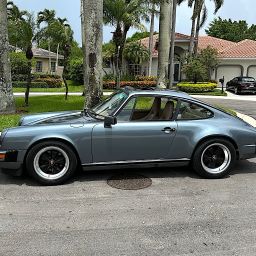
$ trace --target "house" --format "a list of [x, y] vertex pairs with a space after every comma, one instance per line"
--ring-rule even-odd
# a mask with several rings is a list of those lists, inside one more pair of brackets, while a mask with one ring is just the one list
[[[33, 47], [32, 50], [33, 51], [35, 64], [32, 70], [33, 73], [53, 74], [54, 74], [62, 76], [63, 70], [63, 66], [60, 64], [63, 62], [64, 56], [62, 55], [57, 55], [56, 53], [40, 48]], [[58, 65], [57, 62], [57, 58], [58, 60]]]
[[[237, 76], [251, 76], [256, 78], [256, 41], [250, 40], [247, 39], [237, 43], [213, 37], [209, 36], [200, 36], [198, 40], [199, 49], [204, 49], [210, 46], [218, 50], [219, 56], [219, 63], [216, 69], [212, 70], [212, 80], [218, 80], [224, 76], [226, 82]], [[175, 55], [173, 75], [174, 75], [174, 81], [177, 82], [185, 78], [181, 71], [180, 57], [181, 58], [188, 52], [189, 46], [190, 36], [178, 33], [176, 33], [175, 44]], [[157, 76], [158, 54], [157, 48], [158, 40], [158, 35], [154, 35], [154, 46], [152, 69], [151, 71], [153, 76]], [[147, 73], [148, 63], [142, 63], [140, 70], [141, 74]], [[149, 44], [149, 38], [141, 39], [141, 43], [147, 48]]]

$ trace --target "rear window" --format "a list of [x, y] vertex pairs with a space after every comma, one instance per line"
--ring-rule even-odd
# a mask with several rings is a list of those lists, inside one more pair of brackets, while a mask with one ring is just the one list
[[250, 77], [245, 77], [247, 78], [242, 78], [242, 81], [245, 82], [255, 82], [255, 79]]
[[213, 116], [213, 113], [207, 109], [203, 107], [193, 103], [182, 101], [181, 102], [181, 103], [177, 119], [180, 120], [192, 120], [205, 119], [209, 118]]

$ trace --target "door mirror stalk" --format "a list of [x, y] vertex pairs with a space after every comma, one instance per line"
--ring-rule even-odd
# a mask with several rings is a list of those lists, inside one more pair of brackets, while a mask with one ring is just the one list
[[116, 125], [117, 123], [117, 118], [114, 116], [108, 116], [104, 118], [104, 127], [106, 128], [110, 128], [113, 126], [111, 125]]

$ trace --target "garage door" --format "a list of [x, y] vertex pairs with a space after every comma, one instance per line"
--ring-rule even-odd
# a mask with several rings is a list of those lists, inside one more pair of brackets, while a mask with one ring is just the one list
[[217, 80], [218, 80], [224, 76], [225, 78], [225, 83], [233, 79], [234, 77], [241, 76], [241, 67], [233, 66], [235, 67], [231, 66], [221, 66], [217, 68]]
[[248, 76], [256, 78], [256, 67], [254, 66], [250, 67], [248, 69]]

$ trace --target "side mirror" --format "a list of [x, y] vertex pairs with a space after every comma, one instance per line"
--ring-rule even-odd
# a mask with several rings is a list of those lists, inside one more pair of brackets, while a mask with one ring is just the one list
[[114, 116], [107, 116], [106, 118], [105, 116], [104, 123], [104, 127], [107, 128], [111, 128], [111, 126], [117, 124], [117, 118]]

